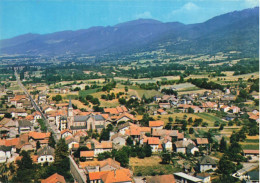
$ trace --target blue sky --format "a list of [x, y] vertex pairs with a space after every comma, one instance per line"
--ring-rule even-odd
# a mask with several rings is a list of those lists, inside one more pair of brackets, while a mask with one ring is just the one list
[[236, 10], [240, 10], [257, 6], [259, 6], [258, 0], [0, 0], [0, 39], [4, 39], [27, 33], [38, 33], [42, 34], [55, 32], [65, 30], [72, 30], [85, 29], [94, 26], [110, 26], [123, 22], [143, 18], [149, 18], [159, 20], [163, 22], [171, 22], [178, 21], [186, 24], [203, 22], [217, 15]]

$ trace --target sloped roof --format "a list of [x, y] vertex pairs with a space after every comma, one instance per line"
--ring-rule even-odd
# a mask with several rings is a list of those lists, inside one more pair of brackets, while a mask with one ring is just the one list
[[216, 164], [215, 160], [209, 157], [209, 156], [205, 156], [203, 157], [199, 160], [199, 164], [202, 165], [208, 165], [208, 164], [212, 165], [216, 165]]
[[31, 127], [32, 125], [32, 123], [30, 121], [26, 120], [20, 120], [18, 121], [19, 127]]
[[94, 151], [80, 151], [80, 157], [94, 157]]
[[45, 139], [50, 137], [50, 133], [49, 132], [45, 133], [39, 132], [29, 132], [29, 137], [31, 137], [36, 140], [39, 139]]
[[208, 139], [206, 138], [196, 138], [197, 145], [198, 144], [208, 144]]
[[49, 146], [45, 146], [41, 148], [37, 151], [37, 155], [40, 156], [46, 155], [50, 155], [54, 156], [54, 150], [55, 152], [54, 148], [53, 148]]
[[54, 174], [49, 177], [45, 179], [41, 180], [41, 183], [66, 183], [66, 182], [63, 176], [60, 175], [56, 173]]
[[176, 181], [173, 175], [171, 174], [167, 175], [159, 175], [155, 176], [147, 177], [147, 183], [175, 183]]
[[160, 120], [156, 121], [149, 121], [149, 127], [159, 127], [164, 125], [164, 121]]
[[101, 180], [105, 183], [110, 183], [125, 182], [132, 181], [131, 174], [129, 169], [118, 169], [120, 170], [108, 171], [108, 172], [103, 174], [100, 176]]

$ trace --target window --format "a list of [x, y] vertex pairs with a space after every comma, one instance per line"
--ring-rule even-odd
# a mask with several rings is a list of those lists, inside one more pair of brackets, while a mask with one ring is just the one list
[[42, 161], [43, 161], [43, 158], [39, 159]]

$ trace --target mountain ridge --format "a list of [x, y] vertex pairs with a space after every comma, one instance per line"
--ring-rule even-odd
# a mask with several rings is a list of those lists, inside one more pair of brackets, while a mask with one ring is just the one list
[[[74, 31], [68, 30], [45, 34], [33, 34], [31, 33], [0, 41], [0, 54], [7, 54], [36, 55], [47, 55], [84, 54], [119, 53], [130, 52], [135, 50], [146, 51], [144, 50], [157, 49], [162, 45], [166, 50], [174, 53], [183, 54], [209, 53], [213, 51], [243, 51], [254, 54], [258, 54], [258, 49], [252, 48], [252, 44], [257, 48], [258, 42], [258, 37], [259, 15], [259, 7], [236, 11], [214, 17], [204, 22], [195, 24], [183, 24], [179, 22], [168, 22], [164, 23], [157, 20], [149, 19], [140, 19], [117, 24], [113, 26], [98, 26]], [[222, 43], [221, 50], [219, 47], [219, 42]], [[203, 40], [209, 43], [199, 42]], [[241, 46], [244, 42], [247, 44]], [[250, 48], [247, 47], [250, 43]], [[251, 44], [248, 40], [252, 42]]]

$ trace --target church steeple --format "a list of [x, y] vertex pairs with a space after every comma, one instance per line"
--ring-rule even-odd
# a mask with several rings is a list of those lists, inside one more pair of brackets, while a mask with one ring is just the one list
[[72, 117], [73, 115], [73, 109], [71, 99], [70, 97], [69, 102], [68, 113], [68, 117]]

